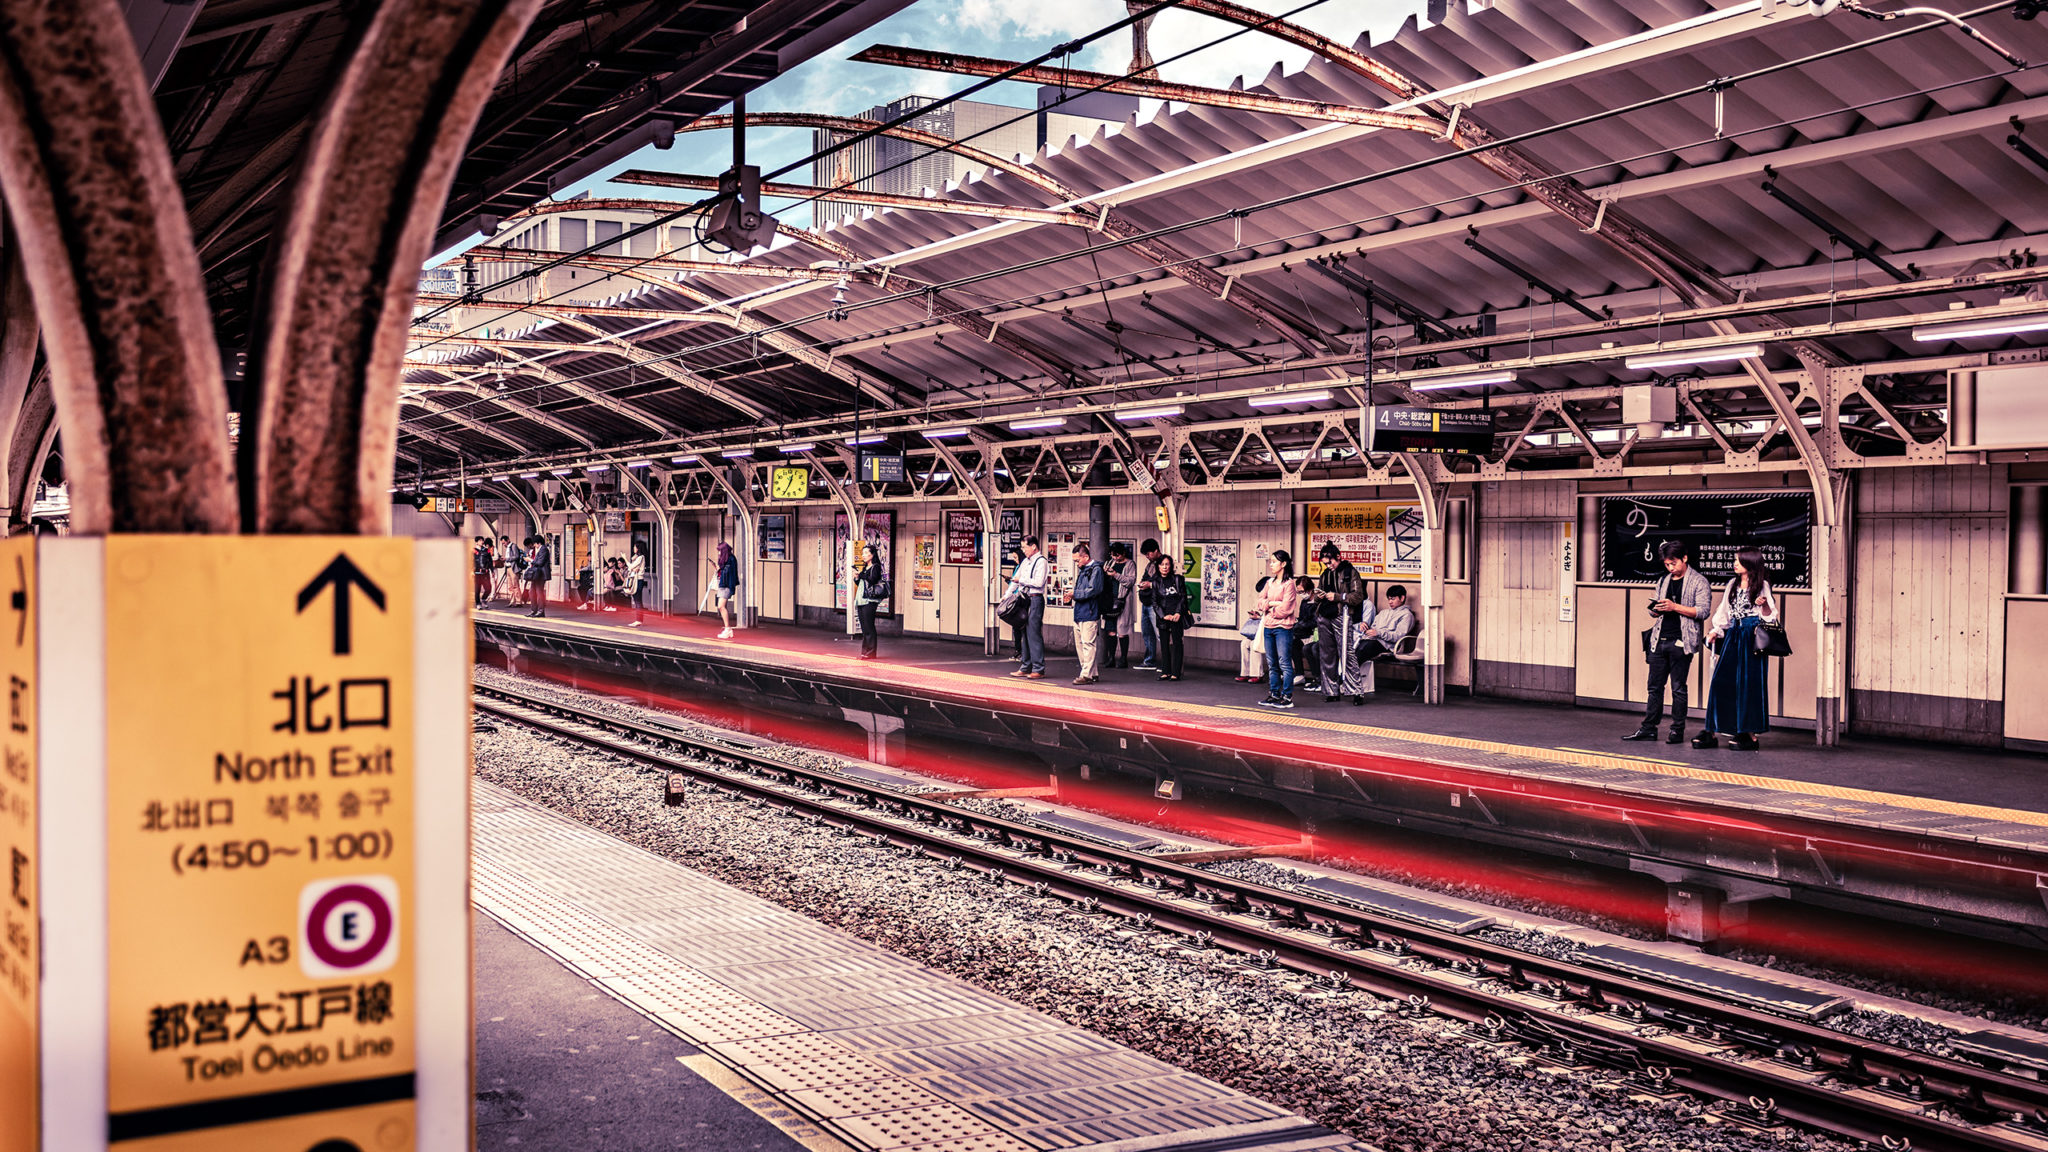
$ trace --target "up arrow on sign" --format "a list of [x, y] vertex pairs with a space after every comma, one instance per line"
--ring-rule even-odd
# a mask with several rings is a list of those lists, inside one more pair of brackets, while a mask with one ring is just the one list
[[384, 591], [368, 578], [343, 552], [337, 555], [297, 596], [297, 611], [302, 613], [324, 587], [333, 586], [333, 655], [348, 655], [351, 651], [351, 585], [358, 586], [381, 612], [386, 608]]

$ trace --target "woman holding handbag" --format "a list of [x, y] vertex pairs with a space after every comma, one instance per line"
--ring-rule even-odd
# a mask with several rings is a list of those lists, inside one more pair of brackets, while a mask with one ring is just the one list
[[1705, 749], [1717, 747], [1717, 733], [1731, 735], [1730, 748], [1739, 751], [1757, 751], [1761, 747], [1755, 736], [1769, 729], [1767, 697], [1768, 659], [1765, 649], [1782, 646], [1779, 607], [1768, 582], [1762, 554], [1754, 546], [1740, 549], [1735, 560], [1735, 576], [1729, 583], [1708, 627], [1707, 642], [1716, 646], [1719, 653], [1708, 695], [1702, 733], [1691, 742], [1694, 748]]

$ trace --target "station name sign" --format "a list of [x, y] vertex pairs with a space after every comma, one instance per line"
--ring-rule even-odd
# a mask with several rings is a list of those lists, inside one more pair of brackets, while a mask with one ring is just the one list
[[1366, 407], [1361, 419], [1361, 439], [1368, 451], [1376, 453], [1406, 452], [1483, 454], [1491, 450], [1494, 436], [1492, 414], [1486, 411], [1447, 410], [1406, 406], [1375, 405]]

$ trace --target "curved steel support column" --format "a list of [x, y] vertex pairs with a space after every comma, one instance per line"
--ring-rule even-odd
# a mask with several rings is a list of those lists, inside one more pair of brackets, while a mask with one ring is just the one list
[[541, 0], [386, 0], [375, 10], [312, 135], [298, 170], [289, 217], [274, 249], [261, 355], [255, 376], [257, 401], [247, 480], [251, 526], [260, 532], [380, 534], [389, 530], [388, 489], [397, 432], [399, 386], [420, 267], [429, 253], [456, 164], [499, 74], [537, 10]]
[[15, 228], [51, 366], [56, 408], [63, 428], [73, 530], [83, 534], [122, 532], [227, 533], [237, 529], [225, 392], [203, 281], [159, 117], [121, 7], [115, 0], [0, 0], [0, 182]]

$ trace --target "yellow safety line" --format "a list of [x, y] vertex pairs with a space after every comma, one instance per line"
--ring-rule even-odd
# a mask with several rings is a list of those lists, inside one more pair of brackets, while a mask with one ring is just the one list
[[824, 1130], [784, 1100], [756, 1085], [713, 1057], [700, 1053], [689, 1056], [677, 1056], [676, 1060], [725, 1094], [774, 1125], [795, 1142], [812, 1152], [854, 1152], [854, 1147]]
[[1651, 763], [1684, 767], [1690, 767], [1685, 762], [1645, 756], [1617, 753], [1610, 753], [1568, 746], [1558, 746], [1558, 750], [1597, 756], [1604, 756], [1634, 762]]
[[[1283, 711], [1259, 710], [1256, 715], [1270, 722], [1327, 731], [1371, 735], [1385, 739], [1432, 746], [1521, 757], [1528, 760], [1639, 772], [1837, 800], [1879, 805], [2043, 827], [2048, 827], [2048, 813], [2038, 812], [1704, 768], [1682, 763], [1576, 749], [1539, 747], [1323, 720]], [[1210, 705], [1187, 701], [1122, 698], [1138, 700], [1147, 707], [1195, 716], [1239, 718], [1249, 711], [1244, 706]], [[1101, 695], [1038, 680], [1034, 688], [1091, 701], [1099, 709]], [[972, 682], [988, 678], [932, 669], [894, 666], [893, 671]], [[835, 661], [854, 661], [853, 657], [772, 649], [780, 655], [800, 655]], [[624, 626], [560, 620], [586, 627], [613, 629], [645, 639], [647, 633], [629, 633]], [[1858, 807], [1811, 805], [1830, 813], [1862, 813]], [[671, 640], [694, 644], [682, 637], [664, 636]]]

